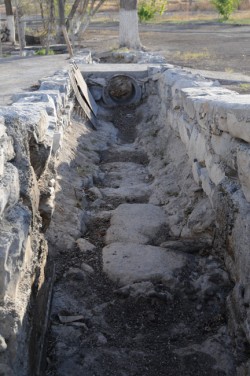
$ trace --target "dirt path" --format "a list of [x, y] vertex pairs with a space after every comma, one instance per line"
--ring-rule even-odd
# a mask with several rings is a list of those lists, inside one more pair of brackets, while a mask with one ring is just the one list
[[68, 67], [68, 60], [67, 62], [68, 55], [57, 55], [53, 56], [47, 56], [43, 57], [39, 56], [22, 58], [10, 58], [0, 59], [0, 78], [1, 84], [0, 105], [5, 105], [11, 103], [11, 96], [25, 90], [30, 90], [30, 87], [38, 84], [38, 80], [46, 76], [53, 75], [56, 70], [62, 69]]
[[[226, 326], [225, 299], [232, 286], [222, 264], [201, 241], [189, 239], [180, 241], [169, 235], [168, 214], [162, 204], [157, 204], [153, 199], [158, 182], [149, 169], [150, 158], [141, 145], [142, 132], [148, 131], [144, 124], [150, 120], [146, 111], [130, 107], [116, 108], [113, 112], [103, 108], [100, 115], [101, 128], [96, 131], [90, 130], [76, 115], [71, 128], [67, 132], [68, 150], [61, 155], [58, 163], [59, 183], [55, 215], [47, 235], [50, 243], [50, 250], [56, 270], [48, 343], [46, 375], [103, 376], [166, 376], [212, 376], [235, 376], [235, 359]], [[169, 193], [168, 202], [173, 198], [173, 194]], [[75, 244], [73, 238], [79, 236]]]

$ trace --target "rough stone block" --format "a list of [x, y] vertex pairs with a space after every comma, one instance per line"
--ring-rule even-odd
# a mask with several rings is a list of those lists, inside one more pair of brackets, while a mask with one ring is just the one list
[[14, 151], [12, 138], [8, 136], [6, 134], [1, 137], [0, 138], [0, 177], [2, 177], [4, 173], [4, 166], [6, 162], [14, 158], [15, 154]]
[[201, 168], [200, 164], [196, 161], [194, 163], [193, 161], [192, 167], [192, 171], [195, 182], [199, 185], [201, 184]]
[[208, 198], [204, 198], [197, 203], [189, 217], [187, 223], [187, 227], [192, 230], [193, 233], [200, 234], [204, 234], [204, 233], [215, 221], [215, 213], [211, 206], [211, 204]]
[[62, 141], [63, 135], [63, 133], [61, 132], [54, 132], [53, 138], [52, 151], [54, 154], [60, 149]]
[[9, 214], [8, 222], [0, 231], [0, 299], [3, 299], [8, 291], [8, 295], [15, 296], [16, 289], [20, 276], [23, 265], [27, 258], [26, 251], [26, 245], [27, 245], [29, 229], [31, 218], [30, 212], [28, 212], [26, 208], [21, 206], [16, 206]]
[[53, 100], [49, 95], [43, 93], [37, 92], [31, 93], [27, 95], [26, 93], [14, 95], [14, 102], [27, 104], [32, 106], [33, 103], [43, 104], [44, 108], [49, 116], [53, 116], [56, 117], [57, 115], [55, 104]]
[[13, 139], [6, 134], [0, 138], [0, 149], [2, 149], [5, 157], [5, 161], [8, 161], [13, 159], [15, 155], [13, 144]]
[[0, 147], [0, 179], [3, 176], [4, 172], [4, 168], [5, 160], [4, 151], [2, 147]]
[[49, 90], [49, 91], [53, 90], [57, 90], [61, 93], [64, 93], [69, 94], [70, 92], [70, 87], [68, 82], [65, 78], [56, 81], [54, 77], [53, 80], [54, 81], [42, 81], [39, 90], [45, 91]]
[[210, 178], [212, 182], [216, 185], [218, 185], [225, 177], [225, 169], [223, 165], [220, 161], [220, 157], [215, 154], [214, 155], [209, 152], [208, 151], [205, 157], [205, 164]]
[[196, 157], [199, 162], [203, 162], [206, 158], [207, 156], [209, 147], [208, 142], [208, 137], [207, 137], [203, 134], [200, 132], [198, 132], [198, 134], [196, 142], [194, 145], [194, 148]]
[[229, 95], [222, 98], [216, 97], [214, 103], [214, 111], [216, 119], [215, 119], [218, 125], [218, 129], [230, 133], [233, 137], [241, 139], [247, 142], [250, 142], [250, 95]]
[[236, 169], [236, 151], [239, 144], [239, 142], [235, 139], [231, 137], [228, 133], [224, 132], [220, 135], [220, 136], [212, 134], [211, 139], [211, 144], [213, 149], [215, 153], [216, 154], [221, 157], [221, 158], [230, 168], [235, 169]]
[[4, 170], [4, 174], [0, 180], [0, 215], [1, 217], [6, 209], [6, 208], [11, 207], [15, 205], [19, 198], [20, 187], [19, 186], [19, 178], [18, 171], [16, 167], [9, 163], [7, 163]]
[[191, 125], [185, 120], [183, 116], [182, 116], [178, 118], [178, 127], [180, 136], [183, 143], [185, 144], [186, 148], [188, 148], [190, 139], [191, 137], [192, 129], [192, 125]]
[[207, 195], [210, 199], [211, 201], [214, 190], [214, 185], [209, 176], [208, 172], [206, 168], [202, 168], [201, 171], [201, 176], [200, 174], [202, 184], [202, 188]]
[[241, 186], [245, 197], [248, 202], [250, 202], [250, 148], [248, 147], [243, 148], [243, 147], [238, 150], [237, 155], [237, 160], [238, 174]]
[[4, 124], [4, 117], [2, 116], [0, 116], [0, 139], [6, 132], [6, 128]]
[[15, 129], [21, 132], [23, 127], [24, 130], [32, 133], [38, 142], [42, 142], [46, 133], [49, 124], [47, 112], [37, 104], [33, 104], [32, 107], [24, 104], [13, 104], [12, 106], [8, 106], [0, 107], [0, 115], [4, 116], [5, 120], [6, 126], [10, 126]]
[[44, 91], [40, 90], [39, 91], [35, 93], [38, 93], [48, 95], [49, 97], [53, 99], [55, 106], [57, 111], [61, 109], [63, 106], [65, 102], [65, 95], [64, 93], [60, 93], [59, 90], [48, 90]]

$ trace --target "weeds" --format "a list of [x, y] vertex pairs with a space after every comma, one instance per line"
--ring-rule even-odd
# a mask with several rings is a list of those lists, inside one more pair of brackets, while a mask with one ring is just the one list
[[176, 59], [180, 59], [184, 61], [185, 62], [187, 62], [191, 60], [197, 60], [209, 58], [211, 57], [209, 51], [207, 50], [203, 50], [205, 51], [195, 52], [188, 51], [184, 52], [179, 52], [181, 51], [176, 52], [174, 56]]

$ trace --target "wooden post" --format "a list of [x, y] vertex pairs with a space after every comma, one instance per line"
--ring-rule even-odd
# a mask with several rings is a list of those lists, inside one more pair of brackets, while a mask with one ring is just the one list
[[64, 25], [62, 26], [61, 27], [64, 37], [65, 41], [67, 45], [68, 51], [71, 58], [73, 57], [73, 51], [69, 38], [67, 31], [65, 26]]

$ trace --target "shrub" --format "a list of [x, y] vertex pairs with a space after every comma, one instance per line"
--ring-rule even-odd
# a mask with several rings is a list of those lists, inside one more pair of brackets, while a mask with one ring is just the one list
[[223, 20], [228, 20], [230, 16], [233, 12], [238, 6], [239, 5], [239, 1], [237, 0], [212, 0], [212, 4], [214, 5], [218, 12], [222, 17]]
[[139, 3], [138, 11], [138, 15], [140, 22], [143, 22], [148, 21], [154, 18], [156, 14], [158, 14], [162, 15], [164, 12], [166, 8], [167, 2], [166, 0], [144, 0], [140, 2]]

